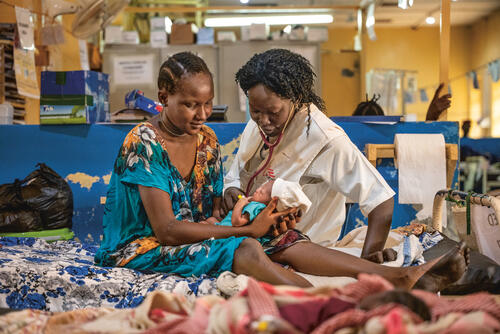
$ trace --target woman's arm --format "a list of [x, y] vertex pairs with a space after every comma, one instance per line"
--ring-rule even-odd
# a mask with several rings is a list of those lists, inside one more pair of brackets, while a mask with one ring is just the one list
[[203, 224], [176, 220], [172, 210], [170, 197], [168, 193], [157, 188], [147, 187], [138, 185], [141, 198], [154, 233], [161, 245], [178, 245], [194, 243], [212, 238], [219, 239], [233, 236], [238, 237], [260, 237], [267, 233], [271, 226], [276, 224], [280, 215], [288, 214], [290, 210], [273, 213], [277, 202], [277, 198], [272, 201], [254, 220], [254, 224], [238, 227], [231, 227]]
[[362, 252], [361, 257], [374, 262], [383, 262], [383, 256], [382, 252], [390, 230], [394, 203], [394, 199], [390, 198], [377, 206], [368, 214], [368, 228]]

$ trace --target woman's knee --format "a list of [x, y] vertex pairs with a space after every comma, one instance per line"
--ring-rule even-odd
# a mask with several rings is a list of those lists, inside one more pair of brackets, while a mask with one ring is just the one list
[[235, 252], [234, 257], [234, 261], [233, 266], [248, 265], [253, 265], [257, 262], [261, 261], [262, 257], [266, 256], [264, 252], [260, 243], [256, 239], [250, 238], [246, 238], [240, 245]]

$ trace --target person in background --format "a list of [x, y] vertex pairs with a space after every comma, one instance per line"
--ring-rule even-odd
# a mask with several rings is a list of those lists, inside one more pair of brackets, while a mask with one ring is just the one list
[[[426, 121], [434, 121], [438, 120], [441, 114], [451, 106], [451, 94], [446, 94], [440, 97], [439, 95], [444, 85], [442, 82], [436, 90], [434, 95], [428, 107], [426, 115]], [[384, 116], [384, 111], [377, 102], [381, 96], [374, 94], [372, 99], [368, 100], [368, 96], [366, 96], [366, 101], [360, 102], [351, 116]]]
[[471, 120], [464, 120], [461, 127], [463, 132], [462, 138], [467, 138], [469, 137], [469, 133], [471, 126]]
[[446, 110], [451, 107], [451, 94], [448, 93], [441, 96], [439, 96], [444, 86], [444, 83], [440, 83], [434, 94], [433, 98], [430, 103], [426, 115], [426, 121], [437, 121], [442, 113]]

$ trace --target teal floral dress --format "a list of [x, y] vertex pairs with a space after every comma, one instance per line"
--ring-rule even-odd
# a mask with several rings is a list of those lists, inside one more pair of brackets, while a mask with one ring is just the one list
[[223, 176], [219, 143], [211, 128], [203, 126], [198, 136], [196, 159], [190, 181], [185, 181], [176, 168], [171, 163], [163, 139], [150, 123], [145, 122], [138, 125], [127, 135], [116, 159], [107, 196], [103, 221], [103, 238], [99, 249], [95, 256], [96, 264], [109, 267], [116, 266], [178, 274], [185, 277], [207, 275], [216, 276], [225, 270], [231, 270], [235, 251], [245, 238], [209, 239], [198, 243], [178, 246], [162, 246], [155, 237], [139, 193], [138, 185], [161, 189], [169, 194], [175, 219], [197, 222], [212, 216], [213, 198], [222, 196]]

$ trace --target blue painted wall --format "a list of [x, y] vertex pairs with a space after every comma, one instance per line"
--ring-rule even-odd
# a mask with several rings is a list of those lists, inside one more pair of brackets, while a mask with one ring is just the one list
[[[69, 181], [74, 196], [73, 230], [79, 240], [87, 242], [99, 241], [102, 233], [101, 223], [103, 212], [99, 199], [106, 194], [107, 185], [114, 161], [122, 142], [132, 125], [96, 125], [28, 125], [24, 126], [12, 125], [0, 125], [0, 184], [13, 182], [16, 178], [21, 179], [27, 176], [35, 167], [36, 163], [43, 162]], [[342, 119], [338, 124], [345, 130], [355, 144], [363, 151], [365, 143], [393, 143], [395, 133], [443, 133], [446, 143], [458, 143], [458, 124], [453, 122], [377, 124], [346, 121]], [[232, 160], [239, 144], [239, 137], [245, 125], [240, 123], [215, 123], [209, 124], [215, 131], [222, 146], [223, 160], [226, 169]], [[409, 205], [396, 205], [393, 220], [393, 227], [404, 225], [414, 218], [415, 210]], [[383, 161], [378, 168], [391, 187], [397, 191], [397, 172], [392, 161]], [[347, 231], [355, 228], [364, 218], [355, 206], [350, 212], [346, 226]]]

